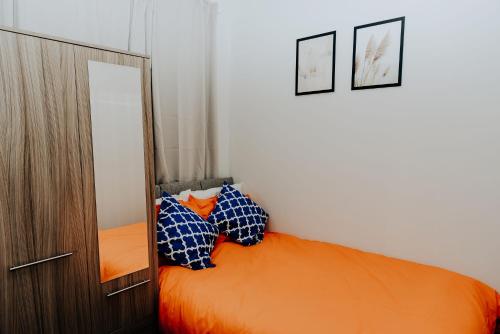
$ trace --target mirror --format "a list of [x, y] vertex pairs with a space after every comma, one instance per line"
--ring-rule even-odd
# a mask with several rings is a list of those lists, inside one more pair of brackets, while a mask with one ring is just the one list
[[88, 64], [90, 95], [93, 151], [100, 266], [101, 283], [106, 282], [149, 267], [148, 248], [147, 217], [143, 131], [141, 73], [140, 68], [90, 61]]

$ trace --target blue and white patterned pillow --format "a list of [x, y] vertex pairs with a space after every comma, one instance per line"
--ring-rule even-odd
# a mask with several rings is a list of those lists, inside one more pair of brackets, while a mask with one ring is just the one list
[[247, 246], [258, 244], [263, 240], [265, 227], [268, 219], [268, 214], [254, 202], [239, 191], [224, 183], [216, 205], [207, 221], [218, 226], [220, 232], [225, 234], [232, 240], [242, 245]]
[[218, 235], [218, 228], [212, 224], [208, 223], [195, 213], [189, 209], [183, 206], [169, 194], [165, 192], [162, 196], [162, 200], [158, 217], [157, 228], [157, 235], [158, 251], [166, 257], [171, 264], [183, 266], [194, 270], [215, 267], [211, 262], [210, 255], [214, 247], [215, 241]]

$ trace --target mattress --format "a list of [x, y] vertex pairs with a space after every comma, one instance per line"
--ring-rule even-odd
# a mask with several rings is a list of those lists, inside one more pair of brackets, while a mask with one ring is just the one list
[[131, 224], [103, 230], [99, 230], [99, 253], [101, 282], [105, 282], [149, 267], [149, 251], [147, 234], [147, 224], [143, 222], [141, 223]]
[[474, 279], [441, 269], [387, 257], [327, 243], [302, 240], [285, 234], [267, 233], [262, 244], [250, 247], [245, 247], [229, 242], [220, 243], [213, 252], [215, 268], [198, 271], [177, 267], [162, 266], [159, 272], [160, 291], [159, 312], [160, 327], [164, 333], [334, 333], [350, 334], [387, 333], [466, 334], [491, 334], [494, 329], [498, 308], [496, 291]]

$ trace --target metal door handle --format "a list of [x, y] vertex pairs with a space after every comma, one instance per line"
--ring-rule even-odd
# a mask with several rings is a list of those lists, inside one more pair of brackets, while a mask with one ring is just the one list
[[70, 256], [74, 253], [71, 252], [69, 253], [67, 253], [59, 255], [44, 259], [32, 262], [17, 266], [12, 267], [8, 270], [13, 271], [20, 269], [36, 265], [47, 262], [63, 258]]
[[144, 281], [127, 287], [113, 292], [107, 294], [106, 296], [109, 297], [116, 295], [131, 289], [141, 286], [150, 282], [150, 280], [149, 279]]

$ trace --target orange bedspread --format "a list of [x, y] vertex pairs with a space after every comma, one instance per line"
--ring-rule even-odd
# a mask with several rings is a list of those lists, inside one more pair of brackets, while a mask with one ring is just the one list
[[104, 230], [99, 230], [99, 252], [100, 264], [101, 282], [105, 282], [142, 269], [149, 267], [149, 253], [147, 234], [147, 223], [137, 223]]
[[197, 271], [176, 267], [160, 267], [160, 294], [159, 317], [162, 330], [171, 333], [292, 333], [387, 334], [391, 333], [440, 334], [490, 334], [493, 330], [497, 312], [497, 296], [494, 290], [473, 279], [441, 269], [386, 257], [331, 244], [303, 240], [283, 234], [267, 233], [262, 244], [246, 248], [230, 242], [221, 243], [214, 251], [213, 258], [216, 268]]

